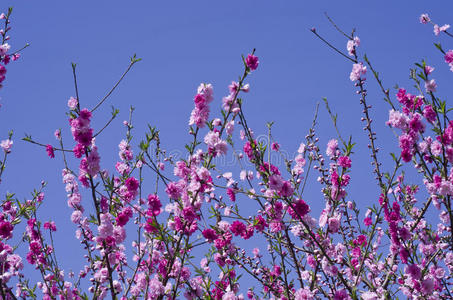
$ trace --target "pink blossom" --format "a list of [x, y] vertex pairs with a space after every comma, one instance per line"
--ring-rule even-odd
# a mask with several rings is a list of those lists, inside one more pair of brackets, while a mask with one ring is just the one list
[[69, 120], [71, 127], [71, 131], [75, 140], [80, 144], [85, 147], [87, 147], [91, 144], [92, 140], [93, 133], [93, 129], [90, 128], [90, 123], [91, 113], [88, 109], [83, 109], [80, 113], [78, 118]]
[[127, 208], [123, 208], [118, 214], [116, 218], [116, 224], [121, 227], [126, 225], [129, 220], [132, 216], [133, 215], [132, 208], [130, 207], [125, 207]]
[[405, 272], [414, 279], [419, 279], [421, 274], [421, 270], [420, 269], [417, 265], [413, 264], [407, 266]]
[[81, 158], [85, 151], [85, 146], [81, 144], [78, 143], [73, 149], [74, 155], [77, 158]]
[[13, 142], [12, 140], [8, 139], [6, 140], [2, 140], [0, 144], [0, 146], [6, 153], [10, 153], [11, 151], [12, 146]]
[[412, 131], [414, 133], [423, 133], [425, 129], [425, 125], [422, 121], [422, 118], [420, 114], [418, 113], [416, 113], [412, 115], [412, 119], [409, 122], [409, 127]]
[[351, 168], [351, 159], [347, 156], [343, 156], [339, 157], [338, 161], [338, 165], [344, 168]]
[[446, 63], [450, 64], [453, 63], [453, 50], [448, 50], [445, 55], [444, 58]]
[[252, 54], [249, 54], [246, 59], [246, 64], [248, 68], [252, 71], [256, 70], [259, 64], [259, 62], [258, 57]]
[[12, 60], [14, 61], [18, 60], [21, 56], [20, 53], [14, 53], [12, 56]]
[[234, 221], [230, 227], [231, 232], [236, 236], [238, 235], [242, 235], [244, 233], [246, 229], [246, 225], [239, 221]]
[[47, 153], [50, 158], [54, 158], [55, 157], [54, 153], [54, 149], [49, 143], [47, 146], [46, 144], [46, 149]]
[[424, 280], [423, 279], [421, 286], [421, 290], [424, 294], [428, 295], [432, 293], [435, 287], [435, 283], [433, 279], [432, 278], [428, 278]]
[[299, 220], [305, 216], [310, 210], [310, 207], [306, 204], [304, 200], [300, 199], [298, 199], [288, 206], [291, 208], [288, 211], [289, 213], [294, 219]]
[[424, 71], [426, 75], [427, 75], [431, 74], [434, 70], [435, 68], [428, 65], [427, 64], [424, 68]]
[[430, 149], [433, 155], [437, 156], [441, 155], [442, 151], [442, 144], [437, 141], [436, 141], [432, 142], [432, 143], [430, 147]]
[[303, 288], [301, 288], [295, 292], [294, 296], [294, 300], [310, 300], [314, 299], [314, 295], [312, 291], [307, 287]]
[[424, 108], [423, 113], [424, 117], [429, 121], [427, 122], [434, 123], [436, 120], [436, 114], [434, 110], [431, 105], [426, 105]]
[[231, 201], [234, 202], [236, 201], [236, 197], [234, 189], [230, 188], [228, 188], [226, 192]]
[[440, 32], [444, 32], [450, 28], [450, 25], [448, 24], [446, 24], [440, 27], [436, 24], [435, 24], [433, 28], [434, 33], [436, 36], [440, 34]]
[[12, 47], [7, 43], [3, 43], [5, 44], [0, 45], [0, 56], [2, 56], [6, 54], [9, 50]]
[[271, 175], [269, 178], [269, 187], [274, 190], [279, 192], [283, 185], [283, 180], [281, 176], [279, 175]]
[[419, 19], [420, 23], [425, 24], [426, 24], [431, 21], [428, 15], [428, 14], [425, 13], [421, 15]]
[[150, 194], [149, 196], [148, 194], [148, 203], [149, 207], [148, 211], [148, 215], [153, 216], [157, 216], [160, 214], [162, 205], [158, 196], [159, 195], [154, 194]]
[[377, 300], [381, 298], [374, 292], [365, 292], [361, 294], [361, 296], [363, 300]]
[[438, 29], [442, 32], [444, 32], [450, 28], [450, 25], [448, 24], [446, 24], [442, 26]]
[[180, 187], [177, 183], [173, 182], [170, 182], [167, 186], [166, 190], [165, 190], [167, 194], [170, 198], [171, 199], [177, 200], [181, 195], [182, 191]]
[[437, 87], [437, 85], [434, 79], [429, 80], [425, 81], [425, 88], [427, 92], [435, 92]]
[[338, 141], [334, 139], [331, 139], [328, 143], [327, 145], [326, 154], [331, 158], [336, 155], [336, 151], [338, 146]]
[[208, 145], [210, 153], [214, 154], [214, 156], [226, 154], [227, 150], [227, 146], [226, 142], [220, 139], [218, 131], [211, 131], [204, 137], [204, 142]]
[[82, 219], [82, 215], [81, 211], [77, 210], [73, 212], [71, 216], [71, 221], [76, 224], [80, 223], [81, 217]]
[[352, 70], [350, 74], [350, 79], [351, 81], [355, 81], [360, 79], [362, 75], [365, 75], [367, 70], [366, 66], [362, 66], [364, 65], [361, 63], [355, 63], [357, 64], [353, 64], [353, 66]]
[[76, 98], [72, 97], [70, 97], [70, 99], [68, 101], [68, 106], [71, 110], [75, 110], [77, 108], [78, 104], [78, 100]]
[[274, 151], [279, 151], [280, 145], [277, 143], [275, 142], [271, 144], [271, 149]]
[[115, 166], [115, 168], [121, 175], [125, 175], [129, 173], [130, 172], [130, 168], [128, 164], [121, 162], [117, 162]]
[[211, 229], [206, 229], [202, 231], [203, 236], [210, 242], [211, 242], [218, 238], [218, 236], [215, 230]]
[[409, 120], [408, 116], [403, 113], [399, 112], [400, 111], [390, 110], [389, 113], [389, 120], [385, 123], [388, 125], [395, 128], [401, 129], [403, 130], [407, 128]]
[[453, 50], [449, 50], [449, 52], [448, 50], [444, 57], [447, 64], [448, 63], [450, 67], [450, 69], [453, 73]]
[[287, 181], [284, 181], [281, 187], [280, 191], [280, 195], [283, 197], [290, 197], [292, 196], [294, 192], [294, 188], [292, 186], [291, 182]]
[[58, 230], [56, 228], [55, 222], [53, 221], [49, 221], [51, 222], [45, 222], [43, 226], [44, 228], [48, 230], [54, 231]]
[[[248, 158], [252, 161], [253, 160], [257, 157], [255, 157], [255, 152], [250, 141], [247, 141], [244, 146], [243, 149]], [[256, 141], [254, 141], [254, 145], [256, 145]]]
[[61, 131], [62, 130], [58, 129], [56, 131], [55, 129], [54, 135], [57, 140], [61, 140]]
[[347, 50], [349, 55], [352, 56], [355, 54], [355, 48], [359, 46], [360, 46], [360, 41], [359, 37], [355, 36], [353, 40], [348, 40], [347, 45]]
[[254, 225], [257, 230], [261, 232], [266, 228], [268, 227], [268, 224], [264, 218], [260, 215], [258, 215], [255, 219], [255, 225]]
[[332, 217], [328, 219], [328, 227], [331, 232], [334, 233], [338, 232], [338, 231], [340, 227], [340, 220], [341, 216], [339, 214], [338, 216]]
[[12, 232], [14, 228], [10, 222], [6, 221], [0, 221], [0, 236], [4, 239], [10, 239], [12, 236]]
[[225, 127], [225, 130], [228, 135], [232, 135], [234, 130], [235, 121], [233, 119], [232, 121], [228, 122]]
[[197, 89], [197, 93], [204, 96], [205, 99], [207, 103], [209, 103], [213, 101], [213, 88], [212, 84], [206, 83], [201, 83]]
[[111, 218], [109, 214], [100, 214], [101, 224], [98, 226], [99, 236], [101, 239], [105, 239], [113, 235], [113, 226], [111, 222]]
[[100, 157], [98, 153], [97, 148], [95, 145], [86, 159], [87, 163], [87, 173], [91, 176], [93, 177], [94, 176], [100, 171]]

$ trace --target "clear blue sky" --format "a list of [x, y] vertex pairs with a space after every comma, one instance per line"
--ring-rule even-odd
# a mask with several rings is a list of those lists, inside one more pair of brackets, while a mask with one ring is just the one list
[[[326, 11], [346, 32], [355, 27], [362, 42], [359, 53], [366, 53], [384, 77], [384, 84], [390, 88], [397, 84], [410, 88], [408, 75], [413, 63], [424, 58], [436, 68], [434, 75], [439, 85], [439, 96], [452, 94], [452, 74], [432, 44], [441, 41], [445, 48], [453, 48], [453, 41], [433, 36], [432, 26], [419, 24], [418, 16], [426, 11], [440, 25], [453, 22], [452, 3], [444, 1], [249, 1], [15, 1], [5, 0], [0, 7], [4, 12], [9, 5], [14, 6], [10, 44], [14, 50], [28, 42], [32, 45], [24, 51], [19, 62], [9, 64], [5, 88], [1, 89], [0, 137], [5, 139], [10, 128], [15, 130], [13, 151], [0, 190], [2, 196], [8, 191], [23, 199], [44, 180], [48, 181], [46, 202], [40, 212], [44, 219], [52, 218], [59, 226], [57, 248], [62, 247], [58, 254], [64, 261], [79, 253], [79, 243], [73, 238], [74, 226], [70, 223], [65, 191], [61, 179], [62, 162], [59, 156], [51, 161], [44, 150], [20, 140], [26, 132], [42, 143], [55, 143], [54, 130], [61, 127], [67, 144], [71, 140], [66, 113], [68, 98], [74, 94], [70, 62], [77, 62], [81, 106], [92, 107], [106, 93], [128, 65], [129, 57], [135, 53], [142, 59], [134, 68], [95, 118], [94, 125], [97, 129], [109, 118], [110, 104], [120, 109], [120, 116], [99, 140], [102, 167], [111, 169], [117, 158], [117, 145], [124, 136], [122, 121], [127, 119], [129, 105], [135, 106], [136, 142], [143, 136], [147, 122], [161, 129], [163, 147], [169, 150], [181, 149], [188, 140], [187, 124], [197, 86], [201, 81], [214, 84], [215, 101], [211, 105], [212, 111], [218, 113], [221, 98], [227, 94], [227, 85], [239, 76], [242, 69], [240, 56], [255, 48], [260, 59], [259, 69], [250, 76], [251, 92], [244, 97], [244, 107], [250, 125], [257, 134], [266, 132], [265, 122], [276, 121], [273, 134], [285, 149], [293, 153], [307, 133], [316, 103], [327, 96], [333, 110], [339, 114], [340, 127], [344, 135], [352, 134], [358, 146], [353, 162], [352, 184], [349, 191], [353, 198], [365, 205], [377, 199], [377, 188], [373, 181], [362, 127], [359, 102], [349, 78], [351, 64], [321, 43], [309, 30], [312, 26], [341, 49], [346, 49], [346, 40], [335, 31], [322, 14]], [[397, 143], [391, 130], [385, 127], [388, 108], [369, 73], [369, 101], [374, 107], [375, 130], [381, 135], [377, 143], [383, 150], [394, 149]], [[323, 145], [336, 134], [326, 112], [321, 104], [318, 131]], [[317, 185], [312, 184], [305, 198], [315, 211], [322, 209], [323, 201]]]

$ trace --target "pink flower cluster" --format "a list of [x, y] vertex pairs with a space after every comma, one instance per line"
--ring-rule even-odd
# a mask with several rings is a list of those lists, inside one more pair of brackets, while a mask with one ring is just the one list
[[202, 83], [198, 88], [198, 91], [194, 99], [195, 107], [192, 112], [189, 121], [189, 125], [195, 125], [199, 128], [204, 128], [205, 124], [209, 117], [209, 113], [210, 111], [209, 107], [209, 103], [211, 103], [213, 99], [213, 89], [211, 84]]
[[367, 68], [361, 63], [354, 63], [353, 66], [352, 70], [350, 74], [350, 80], [352, 81], [363, 80], [366, 79], [361, 77], [361, 76], [366, 74]]
[[71, 127], [71, 131], [74, 139], [77, 143], [74, 149], [74, 154], [77, 158], [81, 158], [85, 151], [86, 147], [90, 146], [92, 141], [93, 135], [93, 130], [90, 126], [90, 120], [92, 116], [91, 112], [87, 108], [81, 110], [78, 117], [69, 119], [69, 122]]

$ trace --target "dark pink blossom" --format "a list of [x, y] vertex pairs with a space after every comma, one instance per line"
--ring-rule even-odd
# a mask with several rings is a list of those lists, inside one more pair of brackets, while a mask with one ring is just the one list
[[236, 236], [241, 235], [246, 231], [246, 225], [243, 223], [239, 221], [235, 221], [231, 224], [230, 228], [231, 232]]
[[310, 207], [306, 204], [304, 200], [300, 199], [298, 199], [290, 205], [290, 209], [288, 211], [291, 216], [295, 219], [298, 219], [302, 218], [310, 211]]
[[231, 201], [234, 202], [236, 201], [236, 197], [234, 189], [230, 188], [228, 188], [226, 192]]
[[258, 215], [255, 219], [254, 224], [255, 228], [260, 232], [261, 232], [266, 228], [268, 227], [268, 224], [264, 218], [260, 215]]
[[280, 195], [283, 197], [291, 197], [293, 195], [294, 191], [294, 189], [290, 181], [284, 181], [282, 184], [280, 191]]
[[50, 158], [54, 158], [55, 157], [54, 153], [54, 149], [49, 143], [47, 146], [46, 144], [46, 149], [47, 153]]
[[246, 59], [246, 64], [248, 68], [252, 71], [256, 70], [259, 64], [259, 62], [258, 57], [252, 54], [249, 54]]
[[211, 229], [206, 229], [202, 231], [203, 236], [210, 242], [211, 242], [218, 238], [218, 236], [215, 230]]
[[148, 203], [149, 207], [148, 211], [148, 215], [153, 216], [157, 216], [160, 214], [162, 205], [158, 196], [159, 195], [154, 194], [150, 194], [148, 197]]
[[117, 217], [116, 218], [117, 225], [123, 227], [121, 226], [125, 226], [129, 220], [133, 215], [132, 208], [130, 207], [126, 207], [120, 212], [119, 212]]
[[351, 166], [351, 159], [347, 156], [341, 156], [340, 158], [339, 156], [338, 163], [339, 165], [344, 168], [350, 168]]
[[43, 226], [45, 229], [53, 231], [56, 231], [57, 229], [54, 221], [48, 221], [50, 222], [45, 222]]
[[6, 221], [0, 221], [0, 236], [4, 239], [8, 239], [12, 237], [13, 226], [12, 226], [10, 222]]

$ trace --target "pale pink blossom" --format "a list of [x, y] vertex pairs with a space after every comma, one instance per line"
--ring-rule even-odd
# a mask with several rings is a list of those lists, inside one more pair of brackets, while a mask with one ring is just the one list
[[6, 153], [10, 153], [11, 152], [12, 144], [13, 146], [13, 141], [9, 139], [5, 140], [2, 140], [0, 144], [0, 146]]
[[428, 15], [428, 14], [425, 13], [421, 15], [419, 19], [420, 21], [420, 23], [425, 24], [426, 24], [431, 21]]
[[429, 80], [425, 81], [425, 88], [427, 92], [435, 92], [437, 87], [437, 84], [434, 79]]
[[352, 70], [350, 74], [350, 80], [352, 81], [356, 81], [360, 79], [362, 75], [365, 75], [367, 70], [366, 66], [365, 66], [361, 63], [355, 63], [357, 64], [353, 64], [353, 66]]
[[71, 110], [75, 110], [76, 109], [78, 104], [78, 100], [76, 98], [72, 97], [70, 97], [70, 99], [68, 101], [68, 106]]

